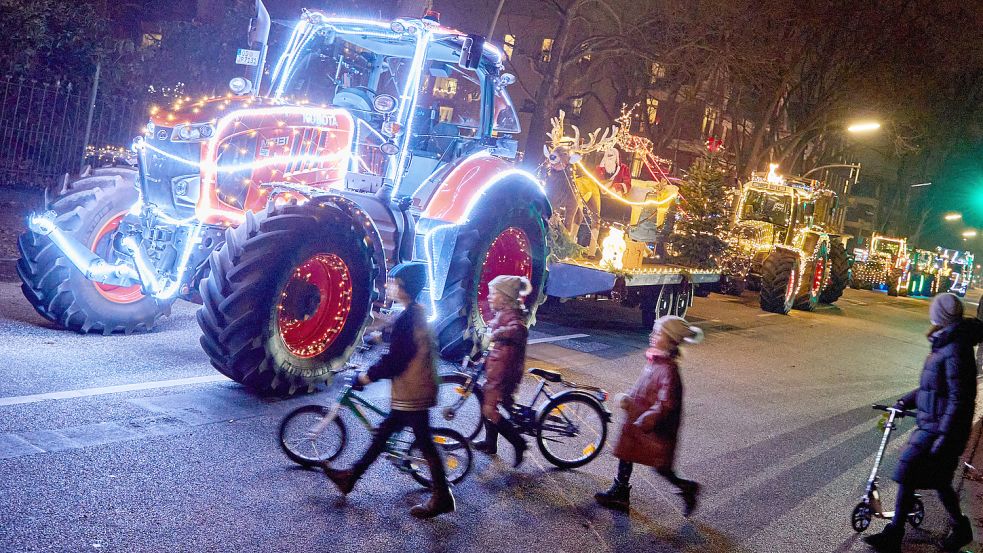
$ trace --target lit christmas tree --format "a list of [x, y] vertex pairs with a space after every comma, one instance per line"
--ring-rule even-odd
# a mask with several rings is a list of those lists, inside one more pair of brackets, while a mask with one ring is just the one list
[[695, 162], [679, 186], [681, 199], [670, 239], [670, 261], [707, 270], [720, 268], [726, 256], [733, 203], [733, 192], [724, 184], [724, 171], [717, 159], [715, 151]]

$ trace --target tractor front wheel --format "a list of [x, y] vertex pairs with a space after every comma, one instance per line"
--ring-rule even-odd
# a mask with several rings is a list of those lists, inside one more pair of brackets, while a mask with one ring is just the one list
[[301, 205], [272, 206], [258, 214], [247, 213], [244, 223], [226, 232], [226, 244], [210, 256], [210, 273], [199, 286], [203, 303], [196, 316], [202, 331], [201, 344], [216, 370], [256, 391], [291, 394], [300, 388], [309, 388], [328, 379], [330, 369], [343, 365], [359, 340], [370, 315], [376, 271], [373, 260], [374, 242], [365, 229], [366, 222], [350, 206], [328, 200], [313, 200]]
[[850, 280], [849, 269], [849, 262], [845, 246], [839, 240], [834, 238], [831, 242], [829, 251], [828, 266], [828, 282], [818, 298], [820, 302], [828, 304], [833, 304], [841, 297]]

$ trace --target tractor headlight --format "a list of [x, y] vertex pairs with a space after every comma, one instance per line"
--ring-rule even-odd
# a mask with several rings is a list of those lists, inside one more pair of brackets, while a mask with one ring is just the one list
[[215, 129], [211, 123], [202, 123], [198, 124], [180, 124], [174, 127], [171, 137], [171, 141], [176, 142], [198, 142], [206, 140], [210, 138], [214, 135]]

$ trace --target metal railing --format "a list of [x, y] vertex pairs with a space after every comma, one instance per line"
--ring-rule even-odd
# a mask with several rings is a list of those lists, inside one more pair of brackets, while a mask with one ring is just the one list
[[[65, 173], [77, 173], [83, 156], [85, 127], [91, 91], [87, 86], [61, 82], [43, 83], [27, 79], [8, 76], [0, 78], [0, 186], [46, 186]], [[93, 122], [89, 144], [96, 147], [111, 146], [128, 146], [147, 121], [146, 103], [143, 99], [100, 95], [95, 102]]]

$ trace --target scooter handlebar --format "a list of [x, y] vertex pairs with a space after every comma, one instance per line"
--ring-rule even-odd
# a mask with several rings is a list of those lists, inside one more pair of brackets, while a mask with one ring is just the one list
[[902, 410], [897, 408], [893, 406], [888, 406], [880, 404], [876, 404], [872, 405], [872, 409], [888, 412], [892, 411], [896, 412], [896, 417], [900, 418], [907, 417], [913, 417], [917, 415], [914, 411], [906, 410]]

